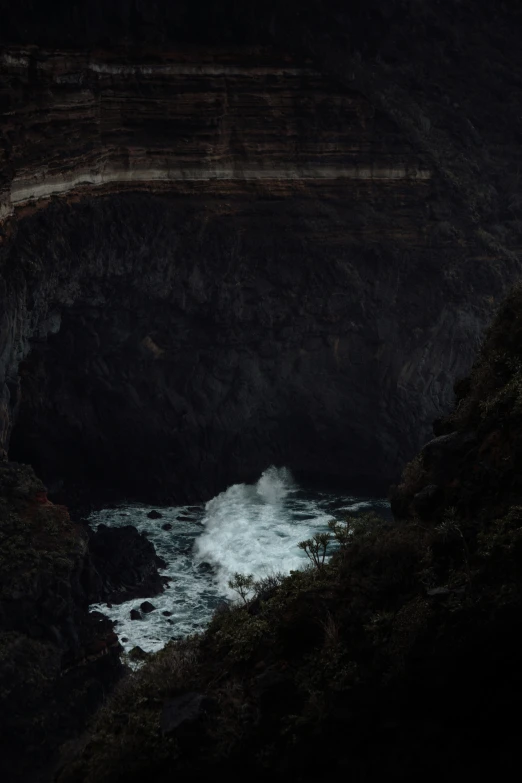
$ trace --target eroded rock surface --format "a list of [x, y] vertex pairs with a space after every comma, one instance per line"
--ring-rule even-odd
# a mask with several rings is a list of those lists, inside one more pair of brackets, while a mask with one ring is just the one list
[[255, 51], [194, 50], [139, 63], [112, 56], [9, 50], [2, 53], [9, 145], [5, 168], [6, 215], [2, 281], [2, 394], [0, 408], [2, 440], [16, 458], [30, 461], [54, 492], [71, 487], [74, 476], [99, 488], [108, 485], [137, 497], [185, 500], [211, 496], [233, 481], [253, 478], [273, 462], [306, 472], [355, 477], [380, 475], [384, 485], [425, 438], [429, 421], [449, 407], [452, 379], [467, 370], [486, 317], [518, 267], [513, 257], [482, 266], [470, 299], [469, 276], [480, 254], [463, 214], [447, 236], [440, 231], [449, 210], [429, 166], [396, 124], [359, 92], [327, 78], [309, 65], [258, 47]]
[[[3, 231], [0, 346], [0, 440], [15, 458], [32, 461], [53, 492], [72, 497], [75, 480], [96, 490], [153, 499], [202, 500], [235, 481], [252, 479], [272, 462], [303, 471], [346, 477], [379, 476], [384, 486], [428, 437], [431, 420], [450, 409], [452, 380], [467, 373], [484, 326], [507, 287], [519, 274], [520, 223], [517, 219], [520, 97], [510, 86], [521, 78], [522, 68], [510, 9], [495, 15], [487, 5], [442, 3], [432, 8], [388, 11], [375, 2], [359, 14], [306, 2], [303, 14], [264, 11], [249, 24], [241, 11], [191, 45], [171, 44], [190, 10], [180, 5], [173, 17], [161, 2], [150, 14], [135, 8], [132, 25], [126, 4], [99, 29], [118, 24], [137, 42], [163, 18], [169, 46], [57, 49], [56, 38], [68, 39], [67, 31], [22, 41], [16, 14], [7, 29], [15, 42], [1, 51], [2, 192]], [[224, 49], [208, 44], [230, 22], [234, 28]], [[79, 9], [70, 29], [90, 38]], [[238, 47], [241, 23], [251, 45]], [[462, 36], [441, 35], [457, 24]], [[39, 40], [53, 40], [55, 48], [39, 48]], [[278, 47], [260, 46], [272, 37]]]
[[38, 770], [43, 779], [48, 776], [58, 744], [81, 730], [88, 715], [99, 705], [105, 694], [121, 675], [118, 640], [110, 621], [102, 615], [88, 612], [88, 589], [92, 567], [88, 556], [87, 536], [82, 527], [71, 522], [67, 510], [48, 501], [45, 489], [29, 467], [0, 461], [0, 749], [2, 769], [5, 779], [13, 782], [26, 779]]
[[98, 525], [96, 531], [91, 533], [89, 543], [89, 552], [96, 575], [92, 582], [89, 598], [91, 603], [104, 602], [119, 603], [140, 597], [151, 597], [163, 591], [165, 581], [158, 573], [158, 568], [165, 568], [166, 562], [156, 554], [153, 544], [149, 541], [132, 526], [110, 528], [105, 525]]

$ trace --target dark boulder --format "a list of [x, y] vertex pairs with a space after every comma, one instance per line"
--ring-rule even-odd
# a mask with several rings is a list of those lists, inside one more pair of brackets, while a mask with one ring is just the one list
[[151, 510], [147, 515], [148, 518], [153, 520], [162, 518], [162, 514], [156, 510]]
[[158, 568], [164, 568], [166, 564], [164, 560], [157, 556], [153, 544], [149, 541], [132, 526], [110, 528], [105, 525], [99, 525], [95, 533], [91, 533], [89, 547], [95, 573], [91, 581], [90, 602], [106, 601], [117, 604], [136, 598], [146, 598], [162, 592], [164, 588], [164, 581], [158, 572]]
[[[57, 747], [75, 735], [81, 734], [86, 721], [123, 673], [120, 657], [120, 646], [111, 621], [99, 612], [89, 612], [86, 586], [93, 581], [86, 529], [72, 521], [66, 508], [48, 501], [44, 487], [28, 466], [0, 461], [0, 749], [2, 780], [10, 781], [35, 780], [34, 772], [56, 762]], [[38, 780], [49, 780], [42, 773]]]
[[140, 606], [141, 611], [146, 614], [150, 613], [153, 611], [155, 611], [156, 607], [151, 603], [148, 601], [144, 601]]
[[130, 660], [135, 661], [143, 661], [147, 659], [148, 653], [138, 646], [134, 646], [129, 653]]

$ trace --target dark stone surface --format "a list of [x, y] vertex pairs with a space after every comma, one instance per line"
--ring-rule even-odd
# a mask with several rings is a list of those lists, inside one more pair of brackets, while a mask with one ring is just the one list
[[110, 528], [103, 524], [98, 526], [96, 532], [90, 532], [89, 548], [92, 564], [95, 570], [91, 583], [90, 598], [91, 603], [109, 601], [116, 604], [136, 598], [153, 596], [164, 590], [164, 581], [158, 573], [158, 568], [165, 568], [165, 561], [156, 554], [153, 544], [149, 541], [132, 526]]
[[162, 518], [162, 514], [156, 510], [151, 510], [147, 515], [148, 518], [153, 520]]
[[[49, 210], [21, 226], [8, 277], [10, 319], [20, 318], [27, 305], [22, 270], [32, 264], [39, 268], [33, 283], [46, 312], [51, 298], [56, 301], [60, 332], [32, 343], [32, 352], [21, 367], [22, 396], [12, 400], [18, 421], [11, 440], [11, 453], [32, 463], [58, 497], [69, 499], [77, 483], [93, 497], [117, 491], [142, 499], [200, 500], [214, 495], [232, 482], [255, 479], [271, 463], [356, 481], [362, 476], [380, 476], [383, 486], [427, 436], [428, 422], [449, 404], [452, 395], [450, 378], [466, 372], [486, 316], [469, 302], [465, 276], [445, 284], [439, 266], [425, 264], [419, 286], [409, 282], [396, 290], [396, 271], [385, 247], [344, 246], [328, 250], [322, 236], [305, 238], [302, 218], [278, 207], [280, 220], [288, 220], [286, 232], [269, 235], [262, 227], [269, 216], [260, 203], [236, 254], [237, 227], [247, 216], [207, 221], [204, 238], [199, 239], [200, 219], [156, 197], [127, 196]], [[510, 277], [484, 270], [483, 290], [499, 290]], [[70, 257], [78, 259], [71, 273], [65, 271]], [[46, 248], [45, 258], [35, 246]]]
[[134, 646], [129, 653], [129, 658], [134, 661], [144, 661], [148, 658], [148, 653], [138, 646]]
[[89, 557], [87, 536], [83, 527], [72, 522], [66, 508], [49, 503], [44, 487], [29, 467], [0, 461], [0, 754], [3, 779], [15, 782], [37, 780], [31, 776], [38, 768], [43, 780], [56, 758], [57, 745], [83, 730], [85, 722], [123, 672], [119, 657], [120, 647], [111, 620], [97, 612], [89, 612], [88, 586], [92, 578], [93, 567]]
[[153, 611], [155, 611], [156, 607], [150, 602], [148, 601], [144, 601], [140, 606], [140, 610], [145, 614], [147, 614]]
[[[424, 4], [372, 2], [337, 13], [335, 4], [259, 5], [259, 14], [235, 5], [200, 18], [190, 4], [153, 3], [151, 11], [123, 1], [112, 15], [77, 4], [56, 17], [27, 0], [10, 13], [1, 34], [16, 41], [22, 35], [42, 43], [75, 35], [77, 44], [119, 40], [169, 42], [187, 34], [189, 16], [200, 44], [217, 35], [220, 43], [277, 40], [278, 50], [202, 52], [207, 65], [220, 61], [243, 76], [150, 79], [138, 67], [136, 79], [120, 68], [144, 55], [141, 51], [104, 52], [113, 65], [110, 76], [95, 74], [86, 49], [72, 63], [65, 55], [34, 52], [20, 65], [12, 53], [3, 61], [0, 202], [9, 214], [11, 179], [29, 200], [2, 231], [0, 306], [0, 449], [10, 444], [12, 456], [33, 462], [58, 498], [73, 496], [76, 482], [96, 494], [200, 501], [235, 481], [254, 479], [271, 463], [360, 483], [363, 476], [392, 479], [429, 436], [431, 421], [451, 408], [453, 380], [468, 371], [484, 327], [507, 288], [519, 275], [520, 222], [516, 217], [520, 197], [520, 94], [511, 86], [522, 78], [522, 58], [513, 6], [440, 0], [435, 11]], [[175, 177], [170, 183], [139, 182], [147, 194], [117, 195], [126, 183], [70, 191], [71, 203], [54, 203], [32, 218], [33, 185], [50, 174], [73, 181], [110, 160], [126, 170], [155, 170], [166, 158]], [[76, 62], [89, 102], [78, 101], [78, 84], [68, 81]], [[175, 63], [186, 57], [197, 71], [201, 49], [173, 53]], [[260, 181], [245, 174], [260, 162], [274, 176]], [[338, 178], [339, 165], [364, 169], [354, 178]], [[216, 175], [216, 160], [232, 163], [232, 177]], [[295, 43], [304, 43], [308, 60], [292, 55]], [[271, 73], [253, 73], [261, 58]], [[115, 191], [92, 204], [87, 197]], [[154, 49], [146, 56], [166, 65]], [[176, 175], [198, 171], [194, 181]], [[403, 175], [421, 170], [427, 179]], [[308, 178], [310, 166], [321, 176]]]

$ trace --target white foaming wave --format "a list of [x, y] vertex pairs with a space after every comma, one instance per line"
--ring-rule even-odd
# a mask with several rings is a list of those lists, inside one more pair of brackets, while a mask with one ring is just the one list
[[156, 609], [141, 620], [130, 620], [130, 610], [139, 608], [144, 599], [136, 599], [117, 605], [96, 604], [90, 607], [107, 615], [116, 622], [116, 630], [127, 651], [136, 645], [149, 652], [161, 649], [170, 638], [180, 638], [203, 628], [209, 621], [214, 610], [223, 599], [238, 597], [228, 586], [228, 581], [236, 572], [251, 573], [257, 578], [279, 572], [287, 573], [308, 565], [306, 555], [296, 546], [300, 541], [326, 529], [332, 516], [369, 507], [387, 509], [387, 501], [367, 500], [351, 496], [341, 496], [328, 492], [311, 493], [298, 486], [287, 469], [270, 467], [255, 484], [235, 484], [204, 505], [161, 508], [161, 519], [149, 519], [150, 506], [134, 504], [92, 513], [90, 520], [93, 526], [102, 523], [115, 527], [132, 524], [153, 542], [158, 554], [165, 559], [168, 567], [161, 572], [171, 580], [163, 593], [150, 599]]
[[217, 587], [224, 595], [233, 596], [234, 592], [229, 589], [228, 582], [236, 572], [251, 574], [258, 578], [277, 572], [285, 573], [303, 567], [306, 562], [305, 556], [296, 544], [307, 538], [322, 527], [326, 527], [329, 516], [314, 508], [308, 519], [296, 521], [285, 507], [285, 502], [295, 489], [290, 472], [285, 468], [269, 467], [255, 485], [234, 485], [207, 503], [203, 520], [205, 530], [195, 543], [194, 554], [197, 561], [210, 563], [214, 568]]
[[255, 486], [257, 494], [266, 503], [275, 504], [284, 500], [294, 488], [294, 484], [292, 476], [289, 470], [286, 467], [278, 468], [271, 466], [263, 473]]

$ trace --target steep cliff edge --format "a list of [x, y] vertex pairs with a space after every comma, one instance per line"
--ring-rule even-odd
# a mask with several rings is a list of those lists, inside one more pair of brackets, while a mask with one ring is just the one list
[[214, 773], [236, 781], [269, 773], [272, 780], [339, 780], [344, 773], [359, 781], [475, 778], [489, 773], [504, 778], [518, 761], [516, 709], [522, 692], [518, 643], [522, 605], [521, 418], [522, 294], [518, 289], [504, 304], [467, 382], [459, 385], [459, 402], [454, 412], [436, 427], [439, 434], [404, 471], [403, 482], [393, 495], [396, 519], [392, 524], [369, 516], [348, 519], [332, 528], [339, 547], [329, 563], [258, 585], [257, 595], [234, 609], [217, 614], [204, 635], [166, 647], [114, 694], [98, 721], [83, 753], [58, 776], [60, 783], [111, 783], [123, 777], [131, 783], [141, 780], [145, 771], [160, 782], [175, 773], [201, 780]]
[[[70, 499], [75, 479], [105, 496], [110, 489], [139, 497], [194, 499], [211, 496], [233, 481], [255, 478], [269, 463], [285, 464], [296, 471], [389, 481], [426, 438], [431, 420], [450, 408], [452, 380], [468, 371], [476, 344], [496, 302], [519, 272], [516, 228], [497, 239], [476, 222], [463, 192], [441, 170], [424, 141], [402, 125], [374, 85], [396, 78], [391, 72], [374, 80], [371, 66], [361, 67], [372, 85], [356, 76], [351, 87], [349, 63], [328, 77], [312, 59], [254, 45], [227, 50], [185, 46], [169, 51], [62, 51], [13, 46], [2, 49], [3, 214], [0, 430], [3, 445], [18, 460], [31, 462], [54, 493], [63, 488]], [[463, 131], [459, 123], [444, 136], [454, 141]], [[476, 147], [468, 153], [477, 171]]]
[[[118, 497], [201, 499], [276, 462], [303, 471], [386, 482], [426, 439], [429, 420], [450, 409], [452, 380], [468, 371], [484, 326], [509, 284], [520, 275], [522, 66], [518, 4], [462, 0], [376, 2], [239, 3], [181, 2], [21, 0], [2, 15], [0, 69], [0, 452], [33, 464], [57, 497]], [[216, 617], [207, 635], [168, 648], [138, 675], [127, 679], [101, 716], [85, 753], [62, 773], [64, 781], [108, 781], [218, 774], [255, 777], [261, 768], [275, 779], [317, 779], [349, 773], [361, 780], [417, 780], [452, 765], [461, 778], [513, 761], [517, 729], [506, 718], [519, 704], [520, 547], [518, 411], [518, 297], [505, 308], [453, 416], [437, 423], [437, 438], [408, 469], [394, 497], [397, 526], [366, 518], [353, 536], [328, 566], [263, 587], [246, 607]], [[0, 662], [6, 754], [29, 767], [52, 767], [49, 749], [82, 724], [119, 672], [115, 640], [105, 620], [86, 615], [85, 539], [26, 468], [3, 465], [1, 474], [5, 591], [2, 584]], [[504, 745], [491, 745], [491, 713]]]
[[100, 703], [122, 673], [119, 657], [119, 643], [110, 621], [100, 614], [88, 613], [88, 600], [91, 582], [97, 578], [89, 558], [86, 532], [70, 520], [67, 510], [48, 501], [45, 489], [29, 467], [0, 461], [0, 749], [2, 772], [8, 781], [47, 779], [57, 745], [81, 731], [86, 718]]

